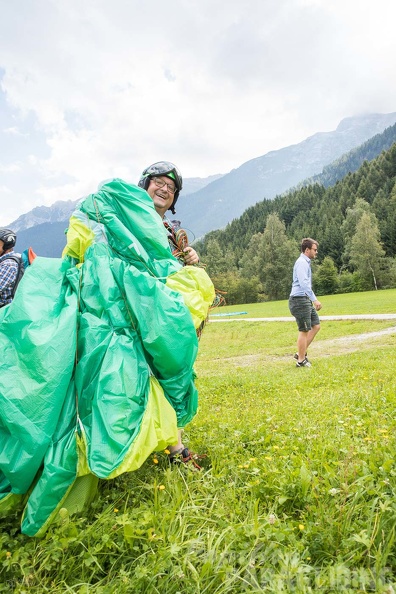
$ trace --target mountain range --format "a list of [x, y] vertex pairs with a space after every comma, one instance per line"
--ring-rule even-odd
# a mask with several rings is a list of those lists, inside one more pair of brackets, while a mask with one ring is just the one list
[[[275, 151], [270, 152], [247, 162], [225, 175], [218, 174], [207, 178], [188, 178], [184, 180], [183, 192], [177, 204], [177, 212], [175, 216], [189, 232], [190, 240], [201, 237], [209, 231], [221, 228], [234, 219], [240, 216], [247, 208], [264, 199], [271, 199], [302, 183], [310, 177], [317, 181], [314, 176], [331, 171], [331, 164], [338, 161], [355, 148], [360, 146], [373, 137], [380, 135], [368, 158], [373, 158], [385, 148], [385, 140], [381, 140], [381, 134], [396, 123], [396, 112], [388, 114], [372, 114], [347, 118], [341, 121], [336, 130], [329, 132], [320, 132], [297, 144]], [[8, 225], [18, 233], [17, 250], [22, 251], [30, 246], [41, 256], [59, 257], [65, 244], [65, 232], [69, 217], [77, 201], [57, 201], [50, 207], [37, 207]]]
[[191, 230], [195, 238], [199, 238], [209, 231], [221, 228], [242, 214], [248, 207], [265, 198], [271, 199], [297, 185], [302, 181], [322, 172], [323, 168], [375, 135], [396, 123], [396, 113], [389, 114], [373, 114], [347, 118], [341, 121], [335, 131], [318, 133], [297, 144], [273, 151], [249, 161], [191, 195], [178, 202], [177, 217], [187, 229]]

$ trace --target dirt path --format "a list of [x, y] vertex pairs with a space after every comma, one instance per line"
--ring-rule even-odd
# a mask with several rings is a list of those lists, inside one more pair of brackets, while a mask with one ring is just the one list
[[[396, 326], [392, 326], [382, 330], [358, 334], [323, 340], [318, 339], [312, 346], [312, 355], [322, 357], [333, 356], [339, 354], [351, 353], [357, 351], [368, 350], [382, 342], [385, 337], [390, 337], [386, 340], [386, 344], [395, 344]], [[224, 359], [229, 363], [233, 363], [240, 366], [252, 366], [259, 363], [259, 361], [270, 358], [274, 360], [274, 356], [262, 354], [255, 354], [243, 355]], [[321, 316], [321, 320], [354, 320], [358, 319], [379, 320], [385, 320], [396, 319], [396, 314], [366, 314], [368, 315], [332, 316]], [[295, 321], [293, 317], [283, 318], [244, 318], [231, 319], [211, 320], [211, 322], [249, 321], [253, 322], [268, 321]], [[283, 358], [290, 358], [293, 353], [280, 357]]]
[[312, 348], [320, 355], [325, 356], [329, 355], [330, 356], [336, 353], [343, 353], [366, 350], [370, 349], [374, 345], [378, 344], [379, 340], [385, 336], [391, 336], [396, 335], [396, 325], [382, 330], [352, 335], [320, 341], [319, 339], [316, 344], [313, 343]]
[[[362, 314], [348, 315], [320, 316], [320, 320], [365, 320], [363, 319], [372, 320], [389, 320], [396, 319], [396, 314], [391, 314]], [[214, 319], [215, 314], [209, 317], [211, 323], [228, 322], [276, 322], [280, 321], [285, 322], [293, 322], [295, 321], [293, 317], [278, 317], [256, 318], [234, 318], [230, 317], [224, 318]]]

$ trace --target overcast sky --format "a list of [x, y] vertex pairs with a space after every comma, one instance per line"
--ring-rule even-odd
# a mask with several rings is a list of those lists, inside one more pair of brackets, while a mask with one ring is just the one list
[[396, 0], [205, 0], [0, 0], [0, 224], [6, 225], [37, 205], [49, 205], [58, 200], [74, 200], [96, 189], [99, 181], [117, 176], [135, 182], [143, 168], [158, 159], [175, 161], [184, 177], [204, 177], [218, 173], [226, 173], [252, 158], [301, 141], [313, 133], [334, 130], [342, 118], [365, 113], [388, 113], [396, 111]]

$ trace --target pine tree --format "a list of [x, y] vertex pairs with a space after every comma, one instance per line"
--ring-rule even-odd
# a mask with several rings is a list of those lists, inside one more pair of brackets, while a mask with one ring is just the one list
[[245, 278], [257, 277], [259, 276], [260, 262], [260, 254], [262, 253], [263, 241], [263, 233], [255, 233], [252, 237], [249, 243], [248, 247], [240, 261], [240, 268], [241, 276]]
[[314, 285], [315, 293], [322, 295], [332, 294], [336, 293], [338, 288], [339, 282], [338, 276], [337, 269], [331, 257], [327, 256], [324, 259], [322, 264], [318, 267], [313, 276]]
[[206, 254], [204, 263], [206, 264], [208, 273], [211, 277], [228, 271], [228, 263], [226, 258], [224, 254], [217, 239], [212, 239], [208, 241], [206, 248]]
[[260, 266], [259, 277], [262, 283], [265, 294], [271, 299], [284, 299], [289, 295], [291, 285], [293, 264], [298, 253], [298, 247], [296, 242], [287, 238], [285, 224], [279, 218], [278, 214], [272, 214], [268, 216], [266, 227], [263, 234], [263, 241], [262, 250], [260, 256]]
[[373, 216], [365, 212], [358, 223], [356, 228], [356, 232], [351, 241], [350, 256], [351, 263], [363, 278], [371, 278], [373, 287], [377, 290], [381, 269], [381, 265], [384, 261], [385, 252], [380, 243], [380, 234], [378, 224], [373, 221]]
[[357, 198], [352, 208], [347, 209], [345, 218], [342, 225], [342, 230], [344, 238], [344, 252], [342, 256], [342, 260], [345, 266], [349, 266], [351, 255], [351, 244], [352, 238], [356, 232], [357, 226], [364, 213], [366, 213], [373, 217], [373, 223], [377, 223], [375, 215], [371, 213], [370, 205], [363, 198]]

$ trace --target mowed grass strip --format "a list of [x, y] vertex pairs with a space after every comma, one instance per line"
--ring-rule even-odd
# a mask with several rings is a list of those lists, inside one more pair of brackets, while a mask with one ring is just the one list
[[[256, 357], [261, 354], [270, 356], [274, 360], [280, 357], [291, 356], [296, 352], [297, 326], [295, 321], [285, 322], [228, 322], [214, 323], [209, 322], [201, 338], [198, 359], [198, 369], [202, 368], [201, 362], [221, 360], [238, 357], [245, 355]], [[339, 347], [341, 354], [343, 348], [348, 348], [345, 337], [355, 337], [356, 348], [362, 347], [365, 342], [371, 343], [381, 331], [394, 328], [396, 334], [396, 319], [394, 320], [351, 320], [321, 321], [321, 328], [314, 342], [309, 350], [310, 356], [315, 357], [317, 353], [326, 356], [326, 349], [330, 352], [335, 344], [344, 345]], [[370, 338], [362, 335], [370, 334]], [[387, 339], [381, 336], [381, 341]], [[203, 365], [206, 370], [211, 369]]]

